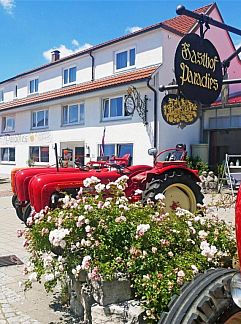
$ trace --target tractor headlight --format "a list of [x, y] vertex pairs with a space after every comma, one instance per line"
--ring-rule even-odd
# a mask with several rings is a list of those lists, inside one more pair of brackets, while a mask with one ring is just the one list
[[231, 295], [235, 304], [239, 307], [241, 307], [241, 276], [240, 272], [238, 272], [232, 277], [230, 285], [231, 292]]

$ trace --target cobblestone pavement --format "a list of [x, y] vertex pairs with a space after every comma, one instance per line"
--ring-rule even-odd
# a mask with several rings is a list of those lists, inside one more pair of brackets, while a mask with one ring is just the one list
[[[20, 282], [26, 279], [23, 273], [23, 265], [0, 266], [0, 324], [16, 324], [20, 323], [29, 324], [77, 323], [75, 318], [66, 310], [62, 309], [59, 303], [58, 297], [58, 293], [52, 294], [47, 294], [43, 286], [39, 283], [35, 283], [32, 289], [26, 292], [23, 291], [23, 287], [18, 286]], [[23, 263], [27, 263], [28, 259], [28, 255], [23, 246], [23, 239], [17, 237], [17, 229], [24, 229], [24, 224], [18, 219], [11, 204], [11, 192], [9, 179], [0, 175], [0, 256], [16, 255]]]

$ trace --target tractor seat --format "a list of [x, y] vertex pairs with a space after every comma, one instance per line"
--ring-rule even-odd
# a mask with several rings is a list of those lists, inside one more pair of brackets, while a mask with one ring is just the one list
[[128, 166], [129, 164], [130, 154], [125, 154], [121, 157], [117, 157], [113, 156], [110, 160], [110, 163], [114, 163], [121, 166]]

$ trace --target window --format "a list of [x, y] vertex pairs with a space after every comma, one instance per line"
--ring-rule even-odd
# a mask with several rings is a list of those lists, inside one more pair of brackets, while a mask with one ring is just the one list
[[75, 147], [75, 162], [81, 164], [79, 165], [84, 165], [85, 149], [84, 147]]
[[241, 124], [241, 115], [235, 115], [231, 116], [227, 116], [213, 117], [209, 118], [209, 129], [217, 129], [236, 128], [240, 128]]
[[3, 102], [4, 100], [4, 91], [2, 90], [0, 90], [0, 102]]
[[[104, 144], [104, 156], [108, 156], [110, 159], [113, 155], [116, 157], [122, 157], [126, 154], [130, 154], [130, 163], [131, 163], [133, 155], [133, 144], [131, 143], [126, 143], [124, 144]], [[102, 151], [101, 148], [102, 144], [99, 144], [98, 147], [98, 153], [100, 157]]]
[[[104, 156], [108, 156], [109, 158], [113, 155], [115, 155], [116, 151], [116, 145], [114, 144], [104, 144]], [[99, 151], [99, 155], [101, 155], [101, 151], [100, 149], [101, 145], [100, 144]]]
[[108, 119], [126, 117], [124, 106], [124, 98], [122, 97], [116, 97], [114, 98], [107, 98], [103, 100], [103, 106], [102, 115], [102, 119]]
[[131, 49], [125, 51], [119, 52], [116, 53], [116, 56], [115, 69], [118, 70], [124, 69], [130, 67], [135, 66], [136, 55], [136, 51], [135, 48], [131, 48]]
[[63, 81], [64, 85], [66, 85], [71, 84], [76, 82], [76, 67], [70, 67], [72, 68], [65, 69], [63, 72]]
[[4, 162], [15, 162], [15, 148], [13, 147], [7, 147], [5, 148], [1, 148], [1, 161]]
[[39, 80], [38, 79], [34, 79], [30, 81], [29, 88], [29, 92], [30, 94], [35, 93], [39, 92], [38, 91]]
[[11, 116], [6, 116], [8, 117], [3, 117], [2, 120], [2, 132], [11, 132], [15, 131], [15, 118]]
[[84, 104], [74, 104], [72, 105], [64, 106], [63, 109], [63, 125], [84, 124]]
[[18, 96], [18, 87], [19, 86], [15, 85], [14, 92], [14, 98], [17, 98]]
[[47, 146], [30, 146], [29, 149], [29, 158], [35, 162], [49, 162], [49, 147]]
[[32, 112], [32, 128], [38, 128], [47, 127], [48, 125], [48, 110], [38, 110], [40, 111], [36, 111]]

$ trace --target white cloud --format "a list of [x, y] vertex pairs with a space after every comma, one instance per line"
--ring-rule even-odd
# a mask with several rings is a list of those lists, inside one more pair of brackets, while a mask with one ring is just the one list
[[55, 50], [59, 50], [60, 52], [60, 58], [62, 58], [83, 50], [87, 49], [93, 46], [92, 44], [86, 43], [82, 45], [80, 45], [78, 41], [74, 39], [72, 41], [72, 45], [76, 48], [74, 49], [68, 48], [64, 45], [62, 43], [59, 47], [55, 47], [47, 50], [43, 52], [43, 56], [47, 61], [51, 62], [51, 58], [52, 56], [51, 52]]
[[130, 27], [128, 27], [125, 29], [125, 33], [132, 33], [138, 31], [142, 29], [142, 27], [134, 26]]
[[5, 10], [10, 14], [12, 14], [12, 11], [15, 6], [15, 4], [14, 0], [0, 0], [0, 7], [1, 5], [4, 9]]
[[75, 39], [72, 40], [72, 45], [76, 47], [80, 46], [79, 45], [79, 42]]

